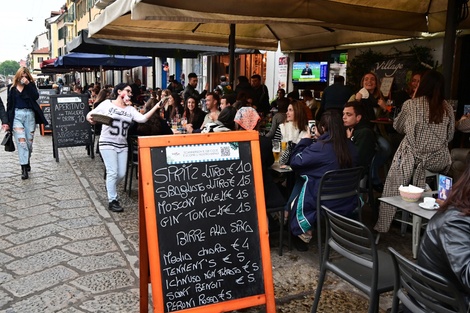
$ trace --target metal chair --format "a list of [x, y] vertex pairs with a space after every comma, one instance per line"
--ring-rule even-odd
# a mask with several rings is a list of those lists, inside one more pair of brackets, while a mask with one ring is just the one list
[[130, 196], [131, 195], [132, 185], [132, 178], [135, 169], [135, 173], [137, 179], [138, 171], [138, 149], [137, 136], [130, 136], [128, 139], [128, 165], [124, 181], [124, 191], [128, 190], [128, 195]]
[[333, 207], [334, 200], [349, 199], [349, 201], [356, 201], [357, 205], [356, 210], [359, 220], [362, 220], [361, 212], [360, 191], [360, 184], [364, 167], [354, 167], [354, 168], [334, 170], [326, 172], [322, 177], [320, 181], [317, 193], [317, 201], [316, 205], [317, 211], [317, 225], [318, 251], [321, 264], [322, 258], [322, 242], [321, 219], [322, 214], [321, 205], [327, 205], [330, 209], [335, 210], [337, 207]]
[[338, 214], [324, 206], [320, 207], [326, 216], [326, 234], [325, 249], [320, 269], [320, 275], [313, 305], [311, 312], [313, 313], [317, 311], [318, 306], [327, 271], [332, 272], [368, 295], [370, 300], [368, 312], [378, 312], [379, 306], [379, 298], [382, 293], [393, 290], [394, 284], [394, 274], [391, 256], [387, 253], [383, 251], [379, 251], [375, 245], [374, 238], [370, 230], [362, 223]]
[[395, 250], [389, 247], [392, 257], [395, 270], [395, 283], [392, 307], [391, 313], [398, 313], [399, 301], [412, 312], [419, 313], [435, 312], [446, 313], [456, 312], [463, 313], [467, 312], [468, 307], [461, 292], [445, 278], [422, 267], [406, 259]]
[[266, 210], [267, 214], [280, 213], [279, 224], [279, 255], [282, 256], [283, 252], [283, 244], [284, 222], [285, 220], [284, 215], [286, 200], [279, 190], [279, 188], [273, 180], [272, 175], [269, 171], [265, 171], [263, 175]]

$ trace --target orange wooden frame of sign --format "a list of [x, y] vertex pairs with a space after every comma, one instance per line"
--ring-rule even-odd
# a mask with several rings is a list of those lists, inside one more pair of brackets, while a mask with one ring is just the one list
[[260, 252], [263, 271], [264, 287], [264, 294], [235, 299], [213, 304], [185, 309], [177, 312], [193, 313], [224, 312], [261, 305], [266, 305], [266, 313], [276, 313], [275, 302], [268, 229], [266, 214], [259, 140], [259, 135], [257, 131], [233, 131], [232, 132], [201, 134], [175, 135], [143, 137], [139, 137], [138, 141], [139, 151], [139, 235], [140, 277], [140, 312], [148, 312], [149, 296], [149, 282], [151, 287], [154, 312], [165, 312], [164, 305], [158, 237], [157, 221], [155, 205], [155, 192], [153, 183], [151, 157], [151, 147], [160, 147], [199, 144], [238, 142], [250, 141], [256, 201], [259, 232]]
[[[43, 135], [47, 133], [52, 133], [52, 130], [46, 130], [44, 126], [44, 124], [40, 124], [40, 134]], [[40, 105], [41, 111], [43, 107], [50, 107], [50, 104], [40, 104]]]

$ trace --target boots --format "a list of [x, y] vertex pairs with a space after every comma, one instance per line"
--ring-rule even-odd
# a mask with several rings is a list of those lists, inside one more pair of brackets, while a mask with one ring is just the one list
[[28, 172], [32, 171], [31, 170], [31, 167], [29, 161], [28, 164], [25, 165]]
[[24, 180], [29, 178], [27, 167], [27, 165], [21, 165], [22, 171], [21, 179]]

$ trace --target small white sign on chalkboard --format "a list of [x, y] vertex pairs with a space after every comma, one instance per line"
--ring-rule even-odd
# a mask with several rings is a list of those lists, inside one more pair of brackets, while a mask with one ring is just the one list
[[381, 82], [381, 86], [380, 90], [383, 96], [386, 97], [390, 96], [390, 93], [394, 78], [395, 77], [384, 77]]

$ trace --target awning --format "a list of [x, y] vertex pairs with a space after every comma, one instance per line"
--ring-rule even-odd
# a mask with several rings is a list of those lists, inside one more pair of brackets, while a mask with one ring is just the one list
[[104, 69], [122, 70], [142, 66], [152, 66], [152, 59], [148, 57], [138, 56], [130, 56], [101, 54], [81, 53], [70, 53], [68, 54], [57, 58], [54, 63], [54, 67], [75, 68], [98, 68], [102, 67]]
[[[398, 0], [391, 1], [375, 0], [300, 0], [288, 3], [282, 0], [236, 0], [215, 1], [209, 0], [190, 1], [158, 0], [118, 0], [106, 8], [95, 20], [89, 23], [90, 35], [94, 38], [121, 39], [125, 38], [138, 41], [178, 43], [189, 44], [202, 44], [214, 46], [226, 46], [230, 32], [229, 27], [231, 23], [236, 25], [235, 40], [237, 48], [252, 48], [266, 50], [276, 50], [280, 41], [281, 51], [301, 51], [314, 48], [331, 47], [341, 48], [341, 45], [348, 44], [415, 37], [419, 37], [426, 33], [440, 32], [445, 30], [447, 0], [432, 0], [420, 1]], [[466, 29], [470, 29], [470, 21], [467, 17], [459, 26]]]
[[[182, 44], [162, 43], [124, 40], [120, 40], [96, 38], [90, 38], [88, 35], [88, 30], [84, 29], [72, 41], [67, 44], [67, 50], [71, 52], [94, 53], [103, 53], [108, 54], [149, 56], [175, 58], [197, 58], [200, 53], [205, 54], [228, 54], [228, 48], [199, 45]], [[235, 53], [239, 54], [258, 53], [259, 51], [252, 49], [236, 49]]]

